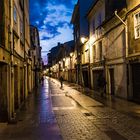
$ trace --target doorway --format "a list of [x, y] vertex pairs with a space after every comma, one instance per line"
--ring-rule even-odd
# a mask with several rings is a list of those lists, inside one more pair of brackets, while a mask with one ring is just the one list
[[83, 77], [84, 85], [85, 87], [89, 87], [89, 81], [88, 72], [89, 71], [85, 70], [81, 73], [83, 73]]
[[7, 81], [7, 73], [8, 69], [6, 64], [2, 63], [0, 63], [0, 121], [3, 121], [1, 122], [9, 120], [8, 119], [7, 102], [7, 84], [8, 86]]
[[18, 101], [18, 67], [16, 65], [14, 68], [14, 106], [16, 111], [18, 108], [18, 104], [19, 106]]
[[24, 80], [23, 75], [23, 68], [20, 68], [20, 102], [21, 104], [24, 100], [24, 83], [23, 78]]
[[[99, 92], [103, 90], [103, 86], [101, 86], [101, 81], [102, 83], [101, 79], [105, 78], [104, 77], [104, 73], [103, 70], [94, 70], [92, 71], [93, 79], [93, 90], [98, 91]], [[100, 79], [101, 80], [99, 80], [99, 79]]]
[[114, 95], [115, 93], [115, 86], [114, 73], [114, 69], [112, 67], [110, 70], [109, 68], [110, 80], [110, 91], [111, 95]]
[[132, 81], [133, 89], [132, 87], [133, 91], [133, 99], [136, 101], [140, 102], [140, 80], [139, 76], [140, 72], [140, 63], [134, 63], [136, 64], [132, 64]]

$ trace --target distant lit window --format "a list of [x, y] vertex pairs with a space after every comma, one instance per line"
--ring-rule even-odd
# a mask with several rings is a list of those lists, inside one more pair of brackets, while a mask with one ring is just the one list
[[140, 38], [140, 12], [134, 15], [134, 22], [135, 34], [135, 38], [137, 38], [135, 39]]
[[14, 7], [14, 12], [13, 10], [14, 18], [14, 22], [17, 23], [17, 10], [15, 6]]

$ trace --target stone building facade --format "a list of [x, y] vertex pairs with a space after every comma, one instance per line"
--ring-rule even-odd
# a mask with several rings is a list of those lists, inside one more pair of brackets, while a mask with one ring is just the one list
[[48, 75], [52, 77], [57, 78], [59, 79], [61, 75], [62, 76], [64, 80], [75, 83], [76, 82], [75, 67], [75, 60], [76, 56], [75, 58], [74, 47], [74, 41], [72, 40], [67, 42], [66, 42], [63, 44], [58, 43], [58, 45], [54, 47], [49, 51], [48, 56], [48, 68], [47, 72], [48, 70]]
[[32, 84], [32, 68], [31, 70], [32, 65], [32, 61], [29, 55], [30, 45], [30, 36], [29, 15], [29, 1], [27, 0], [12, 0], [8, 1], [2, 0], [0, 2], [0, 57], [0, 121], [15, 121], [16, 117], [16, 111], [19, 110], [22, 105], [33, 88]]
[[30, 57], [32, 61], [32, 68], [31, 66], [32, 70], [32, 87], [38, 87], [40, 82], [41, 77], [42, 75], [41, 76], [42, 66], [41, 51], [42, 47], [41, 49], [40, 45], [39, 32], [37, 28], [38, 27], [36, 27], [32, 25], [30, 25], [30, 41], [31, 45], [30, 49], [29, 53], [30, 51]]
[[84, 38], [88, 37], [88, 22], [86, 18], [86, 14], [89, 8], [94, 0], [87, 0], [86, 2], [83, 0], [78, 0], [77, 4], [75, 6], [72, 17], [71, 22], [73, 24], [74, 36], [75, 46], [76, 62], [75, 66], [76, 70], [76, 82], [81, 85], [86, 86], [88, 87], [90, 84], [90, 75], [89, 60], [86, 64], [84, 63], [82, 64], [81, 60], [82, 56], [82, 52], [83, 44], [81, 42], [81, 38], [84, 37]]
[[[10, 110], [9, 106], [10, 102], [10, 98], [8, 98], [10, 91], [9, 92], [10, 87], [10, 83], [9, 82], [11, 79], [10, 71], [11, 71], [10, 67], [11, 63], [10, 59], [11, 55], [10, 56], [11, 49], [9, 45], [9, 42], [10, 38], [8, 38], [8, 34], [6, 34], [6, 32], [9, 33], [9, 29], [10, 19], [10, 15], [9, 10], [6, 10], [7, 7], [9, 7], [9, 3], [6, 4], [4, 1], [5, 0], [1, 0], [3, 1], [0, 1], [0, 34], [0, 120], [4, 120], [4, 121], [8, 119], [11, 108]], [[5, 18], [6, 16], [8, 17], [7, 19]]]
[[126, 0], [127, 2], [127, 20], [128, 36], [128, 40], [127, 57], [127, 72], [128, 76], [127, 80], [128, 90], [128, 99], [131, 100], [135, 101], [140, 102], [140, 80], [139, 76], [140, 70], [140, 0], [130, 0], [132, 1]]
[[125, 59], [126, 55], [125, 32], [125, 27], [118, 17], [116, 17], [115, 12], [116, 9], [118, 11], [125, 17], [126, 5], [125, 1], [117, 1], [117, 5], [116, 6], [114, 1], [110, 1], [96, 0], [93, 4], [92, 8], [89, 11], [88, 16], [90, 27], [90, 35], [89, 40], [88, 42], [90, 46], [91, 71], [92, 79], [91, 77], [92, 88], [96, 91], [101, 92], [105, 92], [112, 95], [118, 96], [122, 98], [127, 98], [127, 87], [126, 82], [127, 78], [126, 71], [126, 63]]
[[101, 79], [105, 78], [105, 71], [104, 60], [104, 56], [103, 37], [103, 30], [101, 26], [102, 24], [105, 20], [105, 1], [101, 0], [97, 0], [99, 1], [94, 2], [92, 6], [89, 10], [87, 17], [89, 22], [89, 39], [86, 44], [86, 46], [88, 46], [90, 62], [90, 66], [91, 84], [91, 88], [95, 90], [96, 91], [101, 91], [103, 87], [102, 87], [98, 81]]
[[[134, 0], [128, 1], [130, 0], [104, 0], [106, 1], [99, 0], [95, 0], [92, 5], [87, 14], [87, 18], [89, 23], [89, 37], [82, 47], [80, 54], [82, 54], [80, 60], [86, 69], [86, 65], [89, 61], [90, 65], [90, 68], [89, 66], [91, 78], [86, 81], [87, 85], [90, 86], [89, 84], [91, 81], [91, 88], [96, 91], [100, 91], [100, 88], [98, 86], [98, 79], [99, 75], [103, 75], [106, 80], [106, 93], [108, 94], [135, 101], [140, 101], [140, 96], [139, 91], [140, 81], [138, 76], [140, 71], [139, 56], [140, 49], [139, 44], [140, 33], [140, 29], [139, 25], [140, 17], [139, 11], [140, 1]], [[76, 20], [79, 18], [75, 18]], [[84, 80], [84, 75], [83, 78]]]

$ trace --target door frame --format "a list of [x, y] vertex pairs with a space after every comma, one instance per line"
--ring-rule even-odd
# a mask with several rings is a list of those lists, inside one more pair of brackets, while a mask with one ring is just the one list
[[[109, 68], [109, 94], [114, 95], [115, 95], [115, 83], [114, 72], [114, 68]], [[113, 80], [113, 84], [112, 82]], [[113, 76], [113, 77], [112, 78], [112, 76]]]

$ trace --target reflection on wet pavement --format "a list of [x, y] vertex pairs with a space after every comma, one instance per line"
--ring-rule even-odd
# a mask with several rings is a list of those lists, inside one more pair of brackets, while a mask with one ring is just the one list
[[106, 106], [108, 106], [118, 111], [126, 114], [134, 118], [139, 120], [140, 122], [140, 111], [139, 104], [138, 104], [128, 101], [125, 99], [116, 98], [115, 96], [111, 95], [103, 95], [103, 97], [100, 95], [101, 94], [90, 89], [82, 87], [82, 86], [65, 82], [65, 84], [73, 89], [75, 89], [80, 92], [98, 101], [102, 103]]
[[[18, 120], [17, 124], [13, 125], [6, 125], [6, 126], [0, 134], [0, 140], [47, 140], [45, 139], [52, 140], [60, 140], [62, 139], [61, 135], [59, 131], [59, 127], [57, 125], [56, 120], [54, 114], [52, 110], [51, 100], [49, 90], [50, 92], [49, 84], [47, 79], [45, 79], [44, 83], [37, 89], [35, 89], [34, 93], [30, 95], [30, 96], [27, 101], [23, 107], [21, 111], [18, 115]], [[1, 127], [0, 129], [1, 131]]]
[[58, 87], [58, 86], [53, 83], [55, 82], [50, 82], [51, 92], [51, 97], [53, 108], [53, 110], [63, 110], [76, 109], [80, 109], [81, 107], [80, 105], [68, 96], [67, 95], [68, 92], [64, 91]]

